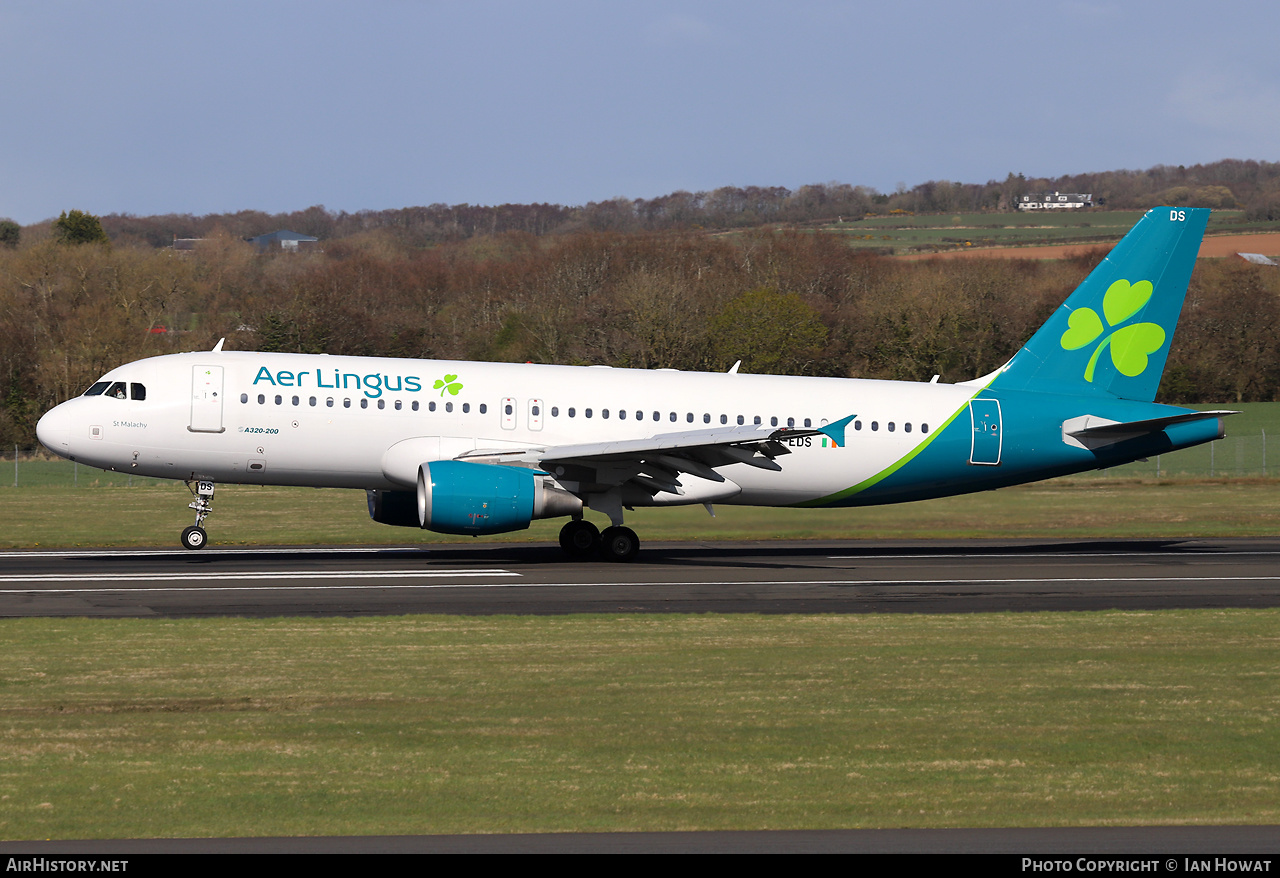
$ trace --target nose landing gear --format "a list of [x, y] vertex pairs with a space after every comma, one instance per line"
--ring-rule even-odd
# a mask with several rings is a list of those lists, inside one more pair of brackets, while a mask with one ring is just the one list
[[205, 519], [212, 511], [212, 500], [216, 485], [211, 481], [198, 481], [194, 489], [189, 479], [185, 483], [195, 498], [188, 507], [196, 511], [196, 521], [194, 526], [187, 527], [182, 533], [181, 540], [183, 547], [189, 550], [203, 549], [207, 544], [207, 534], [202, 526]]

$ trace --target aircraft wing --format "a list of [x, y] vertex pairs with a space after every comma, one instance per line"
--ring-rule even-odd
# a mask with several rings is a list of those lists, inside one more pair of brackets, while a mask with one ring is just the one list
[[[785, 440], [825, 434], [843, 446], [845, 428], [854, 415], [817, 429], [772, 428], [759, 425], [745, 425], [657, 434], [647, 438], [512, 450], [479, 449], [463, 454], [457, 459], [474, 462], [537, 467], [554, 475], [562, 481], [577, 482], [581, 493], [596, 493], [631, 483], [652, 494], [687, 495], [686, 483], [699, 481], [721, 484], [736, 494], [738, 489], [718, 469], [736, 463], [779, 472], [783, 468], [775, 459], [790, 453]], [[723, 492], [703, 483], [699, 489], [709, 496]]]

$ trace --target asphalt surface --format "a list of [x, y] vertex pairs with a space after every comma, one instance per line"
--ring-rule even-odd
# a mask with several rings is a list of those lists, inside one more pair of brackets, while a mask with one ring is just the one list
[[874, 612], [947, 613], [1009, 611], [1258, 607], [1280, 607], [1280, 539], [869, 543], [858, 541], [800, 542], [674, 543], [647, 545], [635, 564], [568, 560], [557, 547], [505, 544], [424, 548], [239, 548], [0, 552], [0, 616], [181, 616], [382, 615], [416, 613], [483, 614], [559, 614], [593, 612], [857, 613]]

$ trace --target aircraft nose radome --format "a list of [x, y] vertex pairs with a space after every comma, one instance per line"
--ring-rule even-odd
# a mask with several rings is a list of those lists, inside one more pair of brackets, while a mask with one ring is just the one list
[[69, 454], [70, 417], [65, 405], [59, 405], [48, 412], [39, 420], [36, 430], [38, 440], [50, 451], [64, 457]]

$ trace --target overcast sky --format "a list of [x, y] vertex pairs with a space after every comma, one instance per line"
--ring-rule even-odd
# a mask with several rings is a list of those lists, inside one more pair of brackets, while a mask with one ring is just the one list
[[1280, 160], [1280, 2], [1128, 2], [829, 2], [550, 0], [365, 0], [361, 2], [4, 0], [0, 5], [0, 54], [8, 74], [0, 98], [3, 131], [0, 214], [26, 224], [72, 209], [141, 214], [295, 210], [316, 204], [347, 211], [439, 203], [585, 203], [619, 196], [649, 198], [675, 190], [838, 181], [890, 191], [936, 178], [978, 183], [1019, 172], [1034, 176], [1205, 162], [1226, 158]]

